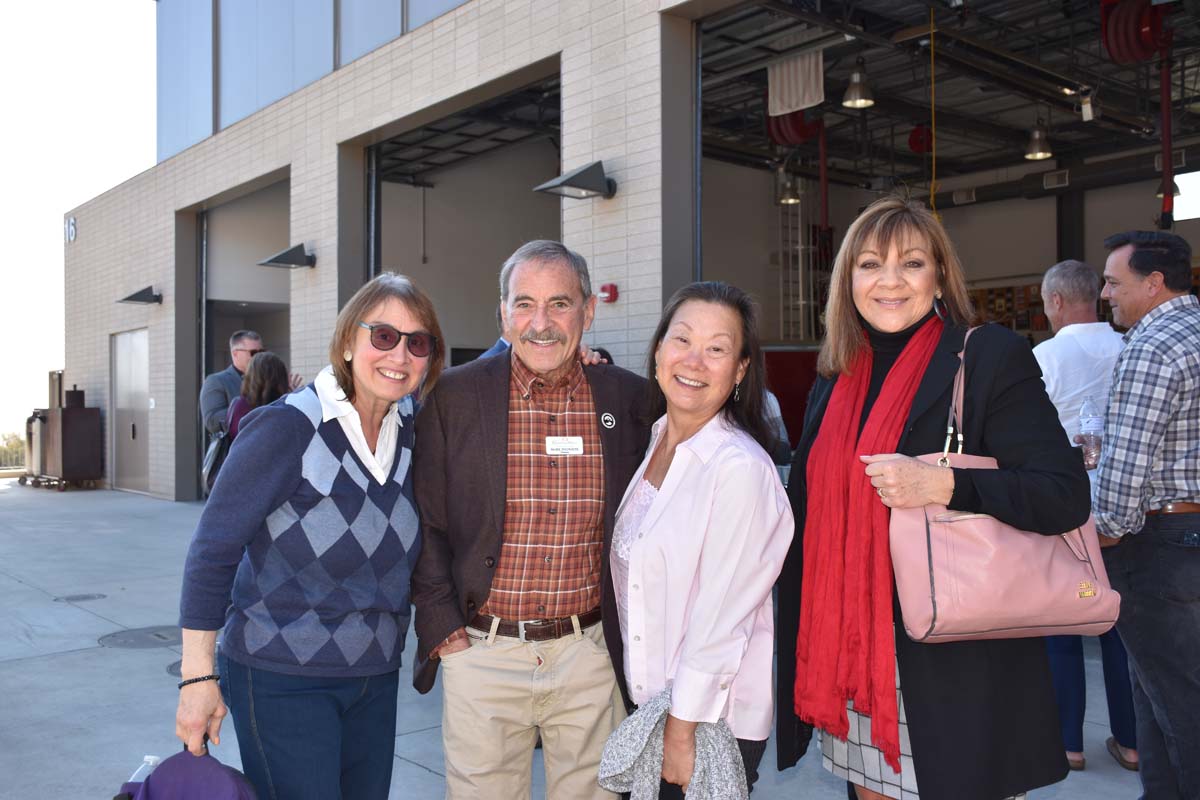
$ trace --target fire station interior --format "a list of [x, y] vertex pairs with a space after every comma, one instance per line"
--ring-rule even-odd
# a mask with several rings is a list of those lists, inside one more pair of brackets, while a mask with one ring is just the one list
[[228, 343], [231, 334], [239, 330], [253, 330], [262, 335], [264, 346], [291, 364], [289, 323], [290, 269], [259, 265], [263, 261], [289, 248], [290, 185], [286, 176], [230, 199], [220, 199], [209, 205], [200, 218], [204, 289], [203, 360], [205, 375], [222, 370], [232, 363]]
[[[974, 303], [985, 319], [1006, 325], [1035, 343], [1050, 336], [1038, 291], [1042, 272], [1057, 261], [1076, 257], [1102, 270], [1104, 236], [1133, 228], [1170, 228], [1200, 247], [1200, 182], [1191, 189], [1189, 172], [1200, 168], [1200, 15], [1195, 2], [1001, 0], [822, 3], [818, 13], [803, 5], [766, 0], [744, 3], [700, 21], [698, 64], [700, 95], [702, 276], [736, 283], [756, 296], [762, 307], [761, 335], [768, 344], [769, 383], [780, 399], [793, 443], [799, 435], [805, 397], [812, 379], [831, 262], [849, 223], [872, 199], [894, 191], [926, 202], [938, 212], [964, 263]], [[1163, 198], [1163, 182], [1181, 192]]]
[[496, 319], [499, 269], [507, 257], [524, 242], [537, 238], [560, 239], [560, 197], [531, 190], [559, 174], [560, 85], [557, 73], [386, 139], [368, 149], [369, 182], [376, 200], [368, 252], [374, 271], [395, 271], [411, 276], [431, 297], [438, 311], [451, 365], [469, 361], [495, 342], [499, 334]]

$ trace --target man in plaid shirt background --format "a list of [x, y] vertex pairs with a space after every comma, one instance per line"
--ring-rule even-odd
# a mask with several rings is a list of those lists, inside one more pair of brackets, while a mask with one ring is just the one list
[[1141, 779], [1146, 800], [1200, 799], [1200, 602], [1200, 304], [1191, 291], [1191, 248], [1184, 239], [1171, 233], [1134, 231], [1108, 237], [1103, 296], [1111, 303], [1116, 324], [1129, 328], [1114, 370], [1094, 499], [1095, 520], [1103, 538], [1105, 562], [1112, 585], [1123, 597], [1117, 628], [1128, 649], [1133, 685]]

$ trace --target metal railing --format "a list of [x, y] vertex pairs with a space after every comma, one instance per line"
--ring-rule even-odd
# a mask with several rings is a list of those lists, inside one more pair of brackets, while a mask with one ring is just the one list
[[0, 471], [9, 471], [24, 470], [25, 466], [24, 452], [16, 453], [11, 453], [0, 451]]
[[25, 464], [25, 455], [23, 444], [15, 447], [11, 446], [0, 446], [0, 471], [24, 470]]

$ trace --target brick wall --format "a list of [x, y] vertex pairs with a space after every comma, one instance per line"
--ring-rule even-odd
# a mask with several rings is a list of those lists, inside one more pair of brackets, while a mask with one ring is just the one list
[[[77, 218], [78, 238], [66, 246], [66, 380], [87, 390], [89, 403], [109, 410], [109, 335], [138, 327], [149, 327], [151, 376], [150, 470], [152, 494], [176, 498], [174, 429], [195, 421], [174, 419], [175, 212], [203, 206], [204, 202], [277, 170], [290, 172], [290, 242], [304, 242], [317, 257], [317, 268], [291, 273], [291, 351], [295, 369], [310, 376], [324, 364], [327, 342], [337, 310], [338, 252], [338, 147], [367, 140], [374, 130], [556, 54], [561, 61], [564, 169], [601, 158], [620, 190], [612, 200], [562, 201], [562, 229], [565, 242], [589, 258], [595, 286], [611, 281], [620, 284], [620, 302], [600, 307], [592, 338], [605, 344], [622, 364], [639, 370], [662, 303], [662, 147], [660, 9], [682, 4], [655, 0], [476, 0], [390, 43], [218, 133], [68, 213]], [[113, 301], [150, 283], [165, 296], [162, 306], [120, 306]]]

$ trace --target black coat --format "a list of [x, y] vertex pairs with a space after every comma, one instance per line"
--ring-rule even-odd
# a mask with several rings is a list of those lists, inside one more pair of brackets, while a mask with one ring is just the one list
[[[420, 693], [428, 692], [434, 684], [439, 661], [428, 657], [430, 651], [456, 629], [465, 625], [487, 599], [501, 548], [507, 480], [507, 449], [510, 354], [506, 348], [501, 354], [447, 370], [420, 410], [415, 421], [414, 488], [422, 525], [423, 546], [411, 581], [418, 649], [414, 662], [413, 685]], [[604, 461], [605, 508], [601, 582], [602, 616], [605, 636], [621, 691], [627, 697], [622, 667], [623, 655], [615, 595], [609, 573], [609, 550], [617, 507], [631, 478], [641, 462], [649, 439], [645, 379], [613, 365], [584, 366], [596, 411]]]
[[[1068, 772], [1047, 657], [1042, 638], [919, 644], [909, 639], [900, 623], [899, 605], [895, 603], [897, 658], [918, 786], [922, 800], [996, 800], [1063, 779]], [[1000, 470], [956, 470], [954, 509], [984, 512], [1023, 530], [1059, 534], [1083, 524], [1090, 511], [1089, 482], [1078, 451], [1069, 445], [1027, 342], [1004, 328], [987, 324], [972, 334], [966, 356], [964, 415], [965, 453], [996, 457]], [[777, 745], [780, 770], [793, 765], [803, 754], [812, 730], [794, 715], [795, 651], [799, 617], [806, 499], [806, 463], [836, 381], [819, 377], [810, 396], [802, 436], [794, 457], [788, 490], [796, 523], [796, 534], [779, 583]], [[940, 451], [965, 328], [947, 325], [920, 383], [897, 451], [912, 456]]]

